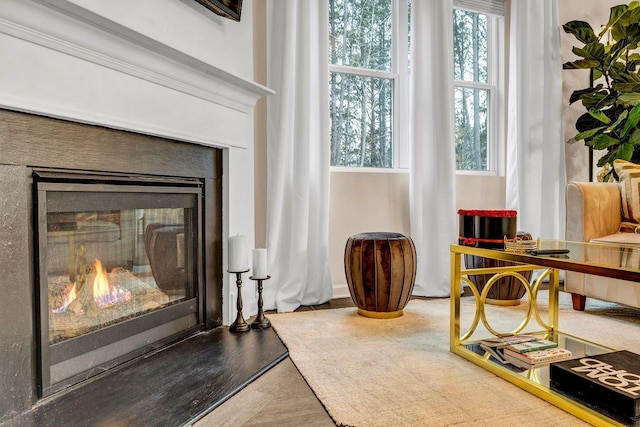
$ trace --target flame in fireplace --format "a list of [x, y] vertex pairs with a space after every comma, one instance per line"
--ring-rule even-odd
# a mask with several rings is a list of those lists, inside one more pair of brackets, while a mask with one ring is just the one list
[[60, 313], [65, 312], [70, 303], [74, 301], [77, 297], [78, 293], [77, 292], [76, 283], [71, 283], [65, 288], [64, 293], [64, 301], [62, 305], [58, 308], [52, 309], [53, 313]]
[[94, 301], [99, 308], [106, 308], [130, 300], [132, 296], [130, 291], [110, 282], [109, 277], [99, 260], [96, 260], [94, 265], [95, 275], [93, 286], [93, 295]]

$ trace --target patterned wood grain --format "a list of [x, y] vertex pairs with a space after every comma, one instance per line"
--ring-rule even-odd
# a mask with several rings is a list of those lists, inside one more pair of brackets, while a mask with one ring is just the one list
[[416, 257], [415, 248], [410, 238], [397, 233], [363, 233], [349, 237], [345, 249], [345, 271], [350, 292], [355, 303], [360, 309], [373, 312], [393, 312], [402, 310], [409, 300], [415, 280], [416, 268]]

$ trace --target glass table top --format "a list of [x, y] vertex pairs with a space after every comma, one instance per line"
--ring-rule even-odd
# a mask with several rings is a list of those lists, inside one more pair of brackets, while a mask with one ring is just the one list
[[508, 252], [502, 249], [487, 249], [456, 245], [451, 245], [451, 252], [455, 253], [476, 255], [553, 268], [640, 282], [640, 246], [596, 243], [587, 243], [557, 240], [540, 240], [540, 249], [566, 249], [570, 252], [565, 254], [549, 255], [534, 255], [530, 253], [522, 253]]

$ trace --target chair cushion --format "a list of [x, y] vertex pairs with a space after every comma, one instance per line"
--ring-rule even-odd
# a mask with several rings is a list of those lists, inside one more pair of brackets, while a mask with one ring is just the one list
[[640, 234], [634, 233], [616, 233], [616, 234], [595, 238], [590, 240], [591, 243], [611, 244], [622, 245], [627, 245], [640, 246]]
[[614, 169], [619, 178], [621, 186], [622, 204], [623, 214], [626, 219], [635, 222], [640, 223], [640, 165], [619, 159], [614, 160]]

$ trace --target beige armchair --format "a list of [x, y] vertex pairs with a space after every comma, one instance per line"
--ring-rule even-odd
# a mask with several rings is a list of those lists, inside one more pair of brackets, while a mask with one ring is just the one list
[[[618, 232], [623, 221], [621, 187], [616, 183], [588, 183], [572, 182], [567, 185], [566, 199], [567, 203], [566, 228], [566, 240], [588, 242], [594, 240], [601, 243], [614, 243], [628, 245], [640, 245], [640, 235], [633, 232]], [[578, 273], [566, 272], [564, 287], [565, 291], [572, 293], [573, 303], [573, 308], [577, 310], [584, 310], [586, 297], [619, 303], [636, 307], [640, 307], [640, 284], [616, 279], [611, 279]]]

